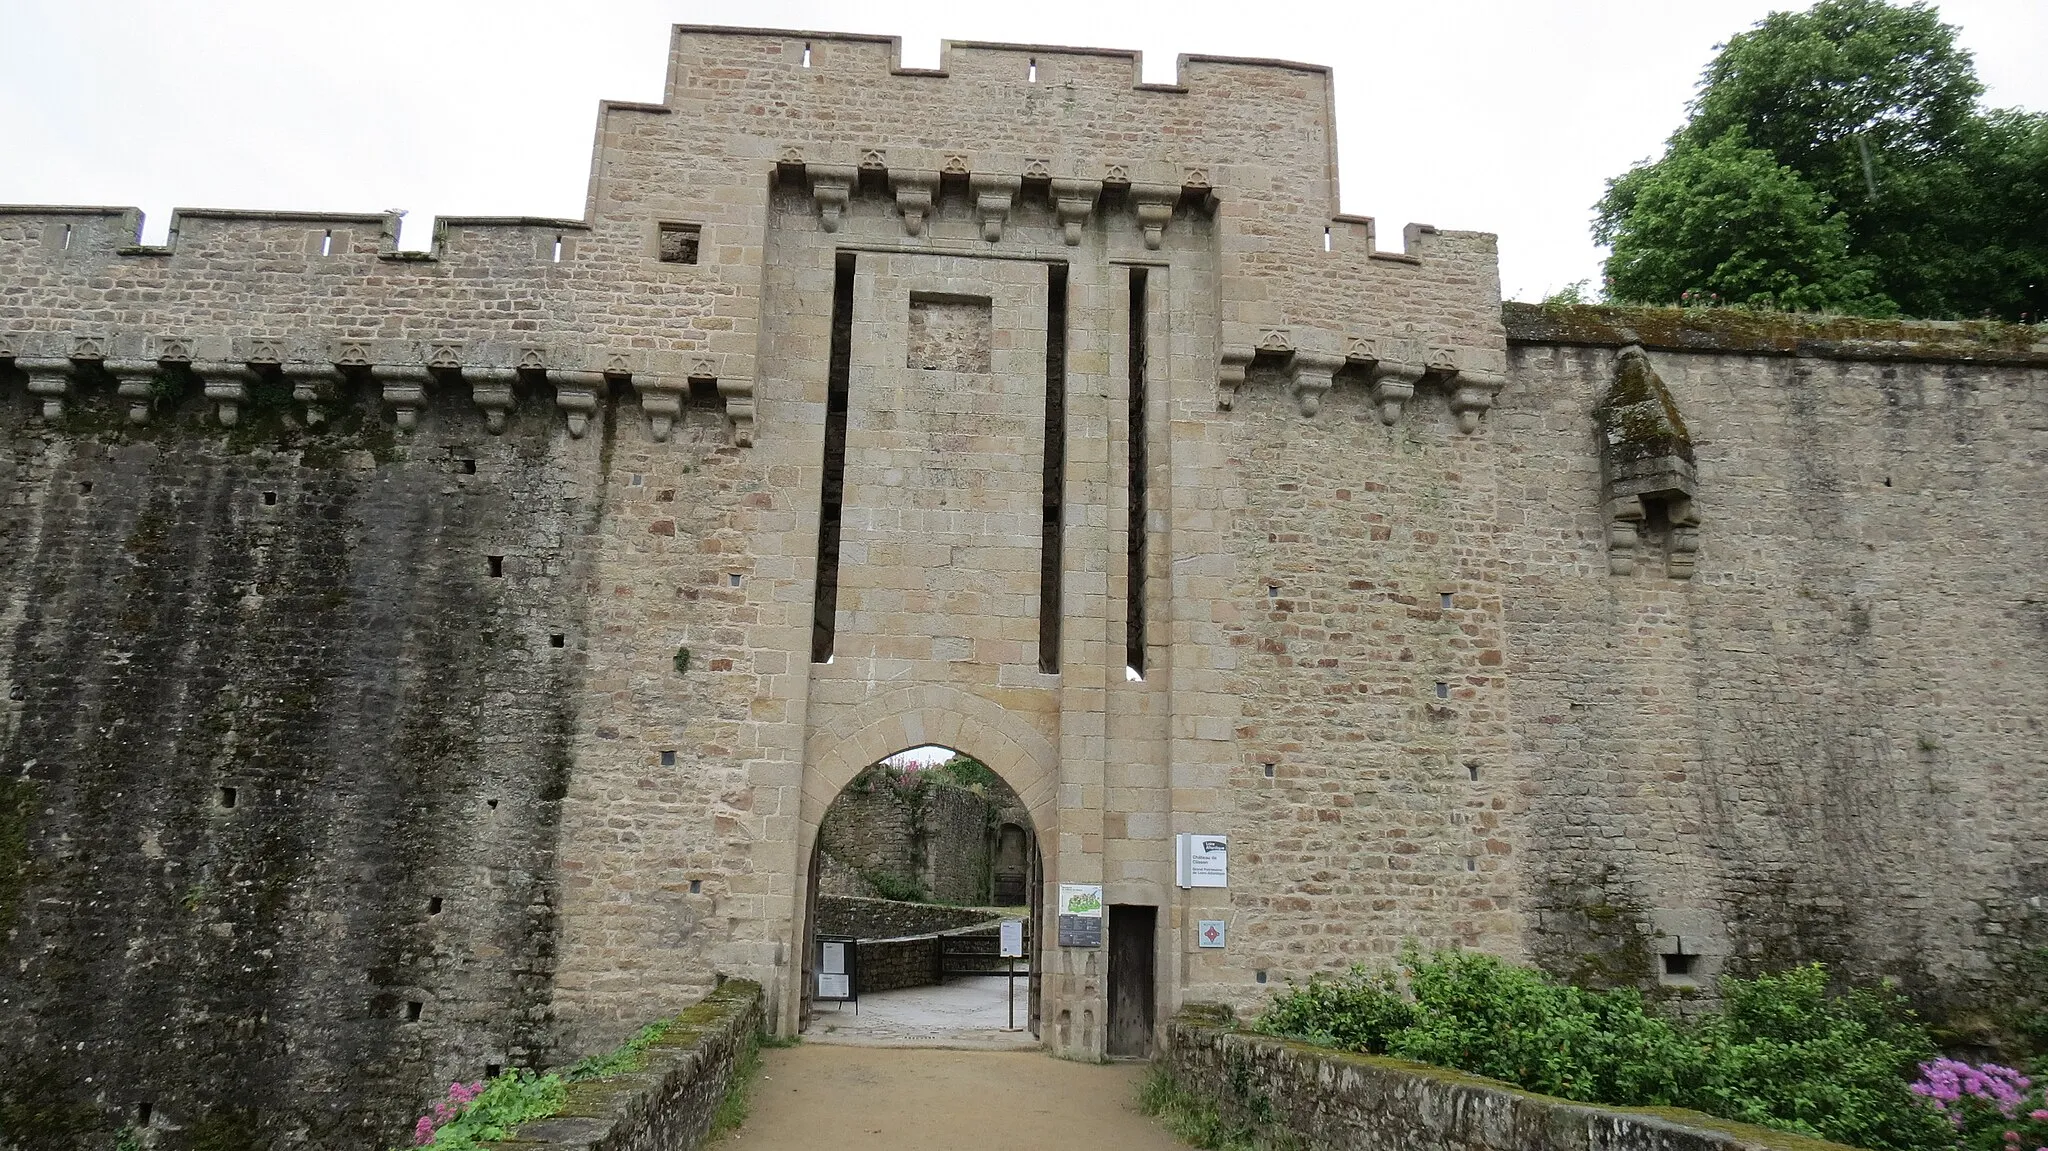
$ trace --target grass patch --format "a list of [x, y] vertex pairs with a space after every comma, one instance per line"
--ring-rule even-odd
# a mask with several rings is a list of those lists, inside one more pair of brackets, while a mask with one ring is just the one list
[[1141, 1111], [1156, 1120], [1182, 1142], [1205, 1151], [1257, 1151], [1258, 1145], [1251, 1127], [1226, 1123], [1213, 1101], [1188, 1090], [1163, 1066], [1154, 1064], [1140, 1087], [1138, 1100]]
[[751, 1038], [736, 1063], [733, 1074], [707, 1135], [707, 1142], [721, 1139], [736, 1132], [744, 1123], [749, 1115], [753, 1089], [758, 1079], [762, 1065], [761, 1048], [784, 1048], [797, 1046], [801, 1041], [800, 1036], [782, 1037], [757, 1035]]

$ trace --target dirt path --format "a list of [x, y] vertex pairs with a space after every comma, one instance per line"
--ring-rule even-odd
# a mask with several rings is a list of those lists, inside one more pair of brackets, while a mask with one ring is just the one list
[[755, 1084], [749, 1117], [735, 1137], [715, 1146], [716, 1151], [854, 1151], [871, 1148], [892, 1151], [1031, 1151], [1060, 1146], [1114, 1148], [1118, 1151], [1185, 1151], [1184, 1147], [1136, 1109], [1135, 1094], [1146, 1068], [1136, 1064], [1092, 1065], [1061, 1061], [1040, 1053], [878, 1048], [805, 1044], [796, 1048], [764, 1050], [762, 1078]]

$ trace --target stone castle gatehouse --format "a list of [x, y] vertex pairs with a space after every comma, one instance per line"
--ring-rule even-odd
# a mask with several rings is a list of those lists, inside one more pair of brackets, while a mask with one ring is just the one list
[[[957, 748], [994, 768], [1028, 810], [1041, 908], [1065, 885], [1100, 887], [1111, 947], [1062, 947], [1049, 921], [1038, 931], [1042, 1042], [1060, 1054], [1101, 1055], [1136, 1002], [1256, 1001], [1282, 980], [1392, 956], [1405, 941], [1484, 948], [1591, 982], [1688, 986], [1801, 959], [1898, 979], [1933, 1011], [2023, 994], [2042, 926], [2048, 506], [2048, 345], [2015, 330], [1501, 306], [1492, 236], [1339, 215], [1328, 69], [1190, 55], [1174, 84], [1144, 84], [1129, 52], [952, 43], [939, 70], [903, 69], [882, 37], [676, 28], [663, 103], [604, 105], [583, 220], [441, 218], [431, 252], [398, 251], [394, 217], [183, 210], [165, 247], [141, 247], [132, 210], [0, 208], [0, 1024], [0, 1104], [50, 1103], [26, 1147], [121, 1122], [144, 1098], [187, 1143], [218, 1122], [310, 1147], [385, 1147], [435, 1083], [590, 1050], [735, 975], [762, 981], [778, 1029], [800, 1026], [819, 820], [866, 764], [925, 743]], [[1179, 835], [1228, 838], [1227, 886], [1180, 886]], [[1111, 996], [1117, 937], [1147, 964], [1142, 997]]]

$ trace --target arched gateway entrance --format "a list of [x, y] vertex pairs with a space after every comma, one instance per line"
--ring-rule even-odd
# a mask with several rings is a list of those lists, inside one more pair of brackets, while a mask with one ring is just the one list
[[[785, 997], [783, 1031], [793, 1034], [803, 1027], [813, 1007], [819, 891], [824, 868], [819, 849], [820, 830], [835, 801], [872, 766], [909, 749], [932, 747], [951, 749], [973, 757], [994, 774], [1015, 798], [1003, 821], [1025, 834], [1024, 903], [1032, 923], [1029, 997], [1031, 1034], [1040, 1034], [1037, 1015], [1045, 997], [1043, 973], [1052, 969], [1048, 959], [1056, 941], [1044, 926], [1049, 892], [1057, 881], [1051, 845], [1057, 842], [1057, 759], [1053, 744], [1027, 721], [978, 696], [945, 686], [928, 684], [902, 688], [869, 702], [859, 710], [875, 718], [855, 727], [834, 725], [814, 732], [807, 745], [799, 834], [799, 865], [790, 954], [801, 959], [799, 993]], [[1002, 826], [999, 822], [992, 847], [1000, 854]]]
[[[1041, 966], [1032, 959], [1044, 912], [1041, 858], [1024, 802], [1000, 775], [966, 752], [932, 745], [901, 751], [863, 770], [834, 798], [817, 829], [809, 851], [799, 1026], [811, 1035], [870, 1043], [937, 1039], [1004, 1046], [1040, 1036]], [[1000, 946], [1004, 922], [1021, 929], [1022, 957], [1003, 960]], [[849, 1014], [843, 999], [851, 992], [859, 997]]]

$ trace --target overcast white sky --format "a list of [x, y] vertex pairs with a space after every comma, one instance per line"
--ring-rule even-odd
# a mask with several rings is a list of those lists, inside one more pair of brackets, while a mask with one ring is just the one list
[[[995, 4], [909, 0], [702, 2], [698, 0], [592, 0], [579, 4], [434, 0], [0, 0], [0, 203], [98, 203], [144, 207], [149, 238], [160, 239], [172, 206], [409, 211], [407, 246], [420, 246], [433, 213], [581, 217], [598, 99], [661, 100], [667, 25], [680, 21], [903, 35], [908, 64], [935, 65], [941, 37], [1142, 49], [1147, 79], [1170, 80], [1178, 52], [1233, 54], [1328, 63], [1336, 68], [1344, 211], [1378, 217], [1387, 237], [1411, 220], [1499, 233], [1506, 295], [1527, 300], [1599, 272], [1586, 221], [1606, 179], [1661, 148], [1717, 43], [1793, 0], [1438, 0], [1434, 3], [1159, 0], [1032, 0]], [[1974, 53], [1993, 104], [2048, 109], [2048, 0], [1948, 0], [1939, 7]]]

